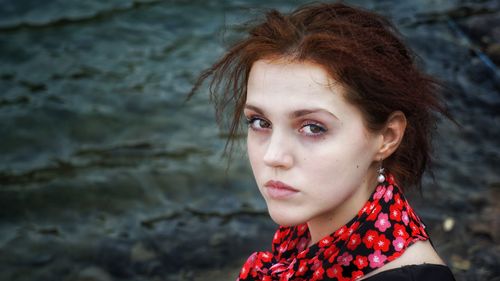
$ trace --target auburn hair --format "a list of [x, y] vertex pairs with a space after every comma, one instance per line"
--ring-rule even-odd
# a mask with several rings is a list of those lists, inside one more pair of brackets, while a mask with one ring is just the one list
[[440, 83], [420, 70], [415, 62], [416, 56], [402, 41], [402, 37], [393, 25], [385, 18], [373, 12], [339, 3], [321, 3], [302, 6], [287, 15], [274, 10], [267, 12], [264, 19], [250, 25], [247, 36], [234, 44], [220, 59], [198, 77], [188, 97], [191, 97], [207, 78], [211, 78], [209, 89], [211, 100], [215, 105], [217, 122], [229, 131], [225, 151], [231, 153], [234, 142], [241, 129], [243, 110], [246, 100], [246, 90], [248, 77], [253, 64], [258, 60], [272, 58], [282, 58], [298, 62], [312, 62], [322, 67], [332, 79], [340, 83], [345, 88], [344, 99], [361, 110], [367, 128], [374, 132], [383, 128], [390, 114], [399, 110], [405, 114], [407, 121], [407, 127], [401, 143], [395, 152], [383, 162], [385, 169], [394, 175], [396, 179], [403, 187], [416, 186], [420, 187], [422, 175], [431, 161], [431, 137], [436, 125], [437, 112], [451, 118], [439, 96]]

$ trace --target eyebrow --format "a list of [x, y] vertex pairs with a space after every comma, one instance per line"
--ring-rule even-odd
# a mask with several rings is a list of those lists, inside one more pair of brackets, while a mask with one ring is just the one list
[[[310, 109], [303, 109], [295, 111], [294, 111], [289, 115], [293, 118], [297, 118], [310, 114], [316, 113], [320, 113], [322, 112], [330, 115], [336, 119], [338, 120], [338, 118], [336, 115], [329, 111], [321, 108], [314, 108]], [[249, 109], [254, 111], [258, 113], [259, 114], [265, 115], [265, 112], [261, 109], [253, 105], [247, 104], [245, 104], [245, 109]]]

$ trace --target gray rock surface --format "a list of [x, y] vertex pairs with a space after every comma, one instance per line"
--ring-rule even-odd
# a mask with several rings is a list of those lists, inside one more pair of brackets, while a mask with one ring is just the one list
[[[305, 1], [153, 1], [97, 1], [57, 0], [43, 1], [3, 1], [0, 11], [0, 280], [22, 281], [27, 280], [233, 280], [243, 262], [252, 251], [268, 249], [276, 226], [267, 216], [265, 205], [256, 188], [243, 149], [233, 157], [229, 171], [221, 157], [225, 132], [218, 130], [204, 90], [186, 104], [184, 99], [197, 75], [223, 53], [228, 43], [241, 36], [240, 24], [257, 14], [263, 7], [288, 11]], [[382, 13], [393, 20], [420, 57], [422, 67], [448, 84], [445, 96], [451, 111], [462, 127], [443, 120], [438, 126], [435, 145], [435, 183], [427, 174], [422, 194], [412, 194], [411, 200], [427, 224], [436, 247], [459, 280], [497, 280], [500, 275], [500, 173], [500, 77], [498, 67], [499, 1], [434, 1], [362, 1], [348, 1]]]

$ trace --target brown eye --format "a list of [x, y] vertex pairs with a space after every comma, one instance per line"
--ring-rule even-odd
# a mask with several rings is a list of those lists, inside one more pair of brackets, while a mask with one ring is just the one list
[[320, 133], [322, 132], [322, 128], [318, 126], [314, 125], [310, 125], [310, 129], [311, 133], [318, 134], [316, 133]]
[[271, 127], [271, 124], [267, 121], [263, 119], [255, 117], [247, 120], [249, 127], [255, 130], [266, 129]]
[[266, 121], [261, 119], [260, 121], [259, 119], [259, 126], [262, 128], [268, 128], [270, 126], [269, 122]]
[[326, 129], [318, 124], [306, 124], [299, 130], [306, 135], [313, 136], [321, 135], [327, 131]]

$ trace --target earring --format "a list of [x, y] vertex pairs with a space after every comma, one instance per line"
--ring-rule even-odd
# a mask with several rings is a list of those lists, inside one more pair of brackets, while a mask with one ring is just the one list
[[383, 183], [385, 181], [384, 168], [382, 166], [382, 161], [380, 167], [378, 170], [378, 174], [379, 174], [377, 178], [377, 180], [379, 183]]

